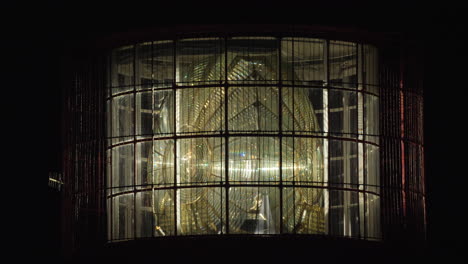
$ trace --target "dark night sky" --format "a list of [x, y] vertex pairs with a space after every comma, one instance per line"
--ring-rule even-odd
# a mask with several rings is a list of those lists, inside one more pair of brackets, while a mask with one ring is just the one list
[[[46, 188], [48, 171], [60, 170], [60, 88], [61, 60], [66, 52], [67, 43], [90, 39], [109, 32], [122, 31], [165, 24], [256, 23], [269, 24], [274, 23], [319, 24], [357, 26], [373, 31], [401, 31], [411, 33], [420, 43], [425, 55], [424, 103], [425, 111], [425, 139], [429, 244], [440, 258], [454, 254], [462, 254], [458, 250], [462, 249], [460, 242], [466, 219], [462, 216], [468, 207], [462, 200], [462, 192], [467, 174], [461, 167], [467, 162], [461, 159], [466, 155], [463, 126], [466, 121], [466, 76], [465, 66], [466, 42], [462, 40], [467, 30], [463, 23], [467, 9], [448, 1], [387, 1], [281, 1], [230, 1], [220, 1], [211, 3], [195, 1], [160, 4], [158, 0], [150, 4], [142, 4], [138, 1], [112, 2], [105, 4], [88, 3], [81, 1], [47, 1], [7, 4], [6, 10], [12, 10], [14, 15], [3, 24], [7, 27], [6, 57], [13, 61], [7, 72], [7, 89], [19, 99], [4, 99], [4, 106], [13, 125], [11, 131], [19, 131], [18, 138], [27, 139], [19, 144], [8, 142], [16, 169], [20, 168], [22, 179], [35, 193]], [[26, 226], [32, 225], [31, 214], [38, 223], [48, 222], [47, 216], [38, 204], [33, 204], [26, 220], [18, 222]], [[47, 230], [37, 230], [40, 236], [47, 236]], [[24, 196], [21, 201], [30, 201], [32, 197]]]

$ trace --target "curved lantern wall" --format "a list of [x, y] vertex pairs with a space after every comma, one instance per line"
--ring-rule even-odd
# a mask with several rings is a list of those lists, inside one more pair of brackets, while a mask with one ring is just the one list
[[229, 38], [204, 38], [146, 42], [114, 49], [109, 56], [107, 90], [107, 216], [109, 241], [162, 236], [220, 234], [322, 234], [380, 240], [379, 129], [379, 94], [377, 50], [373, 46], [349, 42], [309, 38], [233, 37]]

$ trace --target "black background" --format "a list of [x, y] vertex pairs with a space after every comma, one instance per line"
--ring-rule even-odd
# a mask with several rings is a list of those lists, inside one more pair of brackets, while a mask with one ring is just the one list
[[250, 1], [141, 2], [137, 1], [117, 2], [53, 1], [3, 3], [2, 32], [3, 69], [2, 105], [5, 124], [2, 130], [3, 137], [7, 144], [5, 150], [9, 168], [3, 176], [4, 187], [8, 189], [6, 203], [12, 209], [5, 209], [2, 216], [11, 222], [6, 231], [13, 236], [11, 243], [16, 250], [11, 251], [18, 259], [54, 256], [58, 246], [57, 212], [50, 205], [53, 201], [46, 195], [48, 171], [61, 171], [61, 76], [64, 71], [61, 64], [68, 54], [67, 44], [89, 40], [105, 34], [174, 24], [227, 24], [231, 23], [290, 24], [311, 24], [358, 27], [377, 32], [404, 32], [419, 42], [424, 54], [424, 117], [428, 228], [428, 258], [440, 261], [454, 260], [459, 256], [467, 256], [464, 251], [465, 230], [467, 225], [466, 182], [467, 173], [465, 168], [468, 164], [466, 143], [468, 122], [466, 95], [468, 76], [466, 56], [466, 28], [465, 23], [468, 9], [457, 2], [443, 1], [289, 1]]

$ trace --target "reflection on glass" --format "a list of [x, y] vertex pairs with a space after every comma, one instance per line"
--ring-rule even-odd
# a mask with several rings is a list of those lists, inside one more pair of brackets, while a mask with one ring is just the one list
[[365, 215], [366, 219], [366, 225], [367, 237], [374, 239], [376, 239], [380, 238], [380, 197], [376, 195], [372, 194], [366, 194], [366, 201], [367, 203]]
[[134, 194], [132, 193], [130, 194], [125, 194], [117, 196], [113, 199], [112, 210], [112, 231], [114, 240], [119, 240], [133, 238], [134, 223], [133, 204], [133, 200]]
[[111, 78], [112, 92], [113, 94], [130, 90], [133, 90], [134, 80], [134, 46], [128, 46], [116, 49], [112, 52], [111, 61]]
[[344, 236], [355, 237], [359, 236], [360, 232], [359, 228], [359, 221], [364, 221], [359, 219], [359, 199], [358, 192], [345, 191], [339, 190], [331, 190], [330, 193], [329, 223], [330, 231], [329, 229], [330, 234], [337, 236]]
[[342, 186], [342, 184], [346, 184], [345, 188], [346, 187], [352, 187], [349, 185], [354, 185], [358, 184], [358, 157], [357, 155], [358, 151], [356, 142], [349, 141], [335, 140], [329, 140], [330, 147], [329, 156], [329, 182], [333, 184], [333, 186]]
[[152, 191], [145, 191], [143, 192], [137, 192], [135, 197], [136, 201], [135, 203], [136, 207], [135, 206], [136, 214], [135, 213], [136, 218], [135, 220], [136, 226], [136, 237], [152, 237], [153, 214], [152, 201]]
[[[153, 152], [153, 159], [152, 168], [147, 169], [152, 173], [148, 176], [152, 179], [153, 184], [157, 186], [166, 186], [174, 184], [174, 140], [153, 140], [153, 149], [149, 151]], [[149, 162], [147, 166], [152, 166]]]
[[153, 233], [155, 237], [161, 236], [168, 236], [175, 235], [176, 231], [175, 226], [175, 201], [174, 190], [168, 189], [161, 190], [154, 190], [153, 195], [154, 205], [153, 203], [154, 221]]
[[120, 96], [112, 98], [112, 111], [113, 113], [111, 122], [112, 132], [112, 142], [117, 143], [122, 141], [126, 141], [133, 138], [134, 130], [134, 124], [133, 120], [134, 116], [133, 95], [127, 95], [125, 96]]
[[137, 128], [136, 135], [140, 138], [151, 137], [153, 129], [152, 118], [152, 94], [153, 93], [149, 92], [136, 93], [136, 130]]
[[330, 41], [329, 54], [329, 77], [331, 86], [336, 87], [351, 88], [355, 88], [357, 85], [357, 44], [348, 42], [340, 41]]
[[136, 62], [135, 66], [136, 80], [136, 85], [143, 89], [151, 88], [152, 80], [152, 42], [147, 42], [136, 45], [135, 51], [136, 53]]
[[173, 73], [174, 65], [174, 41], [154, 41], [152, 47], [152, 84], [154, 88], [164, 88], [171, 87], [174, 80], [174, 71]]
[[356, 137], [358, 132], [358, 122], [357, 101], [357, 97], [355, 92], [344, 91], [340, 90], [329, 90], [328, 94], [329, 102], [328, 100], [329, 114], [328, 113], [329, 121], [329, 131], [334, 135], [342, 137]]
[[365, 132], [367, 140], [373, 142], [377, 144], [379, 143], [378, 137], [379, 133], [379, 110], [378, 97], [371, 95], [365, 95], [364, 105], [365, 121]]
[[366, 157], [367, 157], [365, 166], [366, 168], [366, 178], [367, 190], [368, 190], [375, 193], [379, 193], [380, 180], [380, 176], [379, 172], [380, 168], [379, 163], [379, 148], [376, 146], [370, 144], [366, 144]]
[[133, 182], [134, 177], [133, 176], [134, 169], [133, 156], [133, 144], [128, 144], [130, 145], [125, 145], [113, 148], [112, 153], [112, 187], [125, 187], [125, 189], [130, 189], [134, 183]]
[[137, 143], [136, 148], [136, 162], [137, 170], [136, 182], [137, 188], [145, 188], [152, 183], [152, 172], [151, 172], [153, 165], [153, 159], [151, 154], [152, 152], [153, 145], [151, 141], [141, 142]]
[[366, 90], [372, 93], [378, 94], [379, 92], [378, 69], [379, 71], [378, 56], [378, 52], [376, 48], [372, 46], [368, 45], [363, 45], [363, 79], [364, 85]]
[[175, 113], [174, 106], [174, 92], [171, 90], [160, 90], [152, 92], [154, 96], [153, 101], [153, 132], [155, 136], [167, 136], [174, 132], [174, 117]]

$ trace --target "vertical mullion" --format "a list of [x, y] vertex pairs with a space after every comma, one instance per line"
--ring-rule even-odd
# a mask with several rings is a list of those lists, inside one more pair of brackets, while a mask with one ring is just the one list
[[[112, 62], [112, 51], [110, 52], [109, 61], [109, 72], [110, 76], [109, 83], [109, 105], [108, 112], [109, 128], [111, 144], [108, 143], [109, 139], [105, 142], [109, 145], [112, 145], [113, 141], [113, 113], [112, 109], [113, 105], [112, 90], [112, 69], [113, 71]], [[113, 182], [113, 159], [112, 161], [113, 155], [113, 149], [109, 149], [109, 162], [108, 167], [110, 167], [109, 174], [110, 174], [109, 178], [108, 189], [112, 195], [113, 189], [112, 190]], [[107, 229], [110, 230], [110, 234], [107, 236], [111, 238], [108, 240], [113, 240], [113, 197], [109, 198], [110, 200], [110, 217], [110, 228]], [[109, 134], [108, 137], [109, 138]]]
[[[343, 152], [342, 160], [343, 162], [343, 182], [339, 183], [341, 187], [350, 186], [350, 177], [351, 173], [350, 168], [350, 143], [353, 141], [341, 141]], [[353, 92], [343, 91], [343, 105], [342, 109], [343, 115], [343, 132], [342, 136], [346, 135], [352, 136], [350, 124], [351, 119], [350, 108], [350, 95], [351, 97]], [[342, 201], [341, 201], [343, 208], [343, 230], [342, 235], [345, 236], [349, 235], [350, 222], [349, 219], [349, 201], [350, 191], [340, 191], [342, 196]], [[343, 88], [350, 85], [350, 82], [342, 82], [342, 86]], [[349, 50], [348, 48], [344, 49], [344, 47], [341, 56], [344, 56]], [[345, 74], [343, 74], [343, 79], [345, 78]]]
[[228, 38], [227, 35], [224, 39], [224, 62], [225, 60], [224, 67], [224, 124], [225, 154], [225, 161], [224, 159], [225, 165], [225, 201], [226, 219], [225, 223], [226, 227], [226, 234], [229, 234], [229, 175], [229, 144], [228, 115], [228, 88], [229, 90], [228, 81]]
[[361, 143], [364, 139], [365, 130], [364, 125], [364, 94], [362, 93], [363, 89], [363, 59], [362, 44], [358, 44], [357, 57], [358, 58], [356, 71], [358, 76], [357, 92], [358, 100], [357, 113], [358, 117], [358, 182], [357, 186], [358, 196], [358, 214], [359, 216], [358, 235], [361, 239], [363, 232], [364, 228], [363, 224], [364, 216], [363, 207], [361, 207], [361, 189], [363, 189], [364, 165], [363, 154], [364, 156], [364, 143]]
[[151, 135], [151, 167], [151, 177], [152, 175], [151, 184], [151, 190], [152, 203], [151, 201], [152, 209], [152, 223], [151, 227], [152, 231], [151, 230], [152, 235], [150, 236], [154, 237], [154, 232], [156, 223], [155, 218], [156, 213], [155, 212], [155, 198], [154, 181], [155, 177], [154, 166], [154, 133], [155, 129], [154, 120], [154, 42], [151, 42], [151, 124], [152, 128]]
[[278, 91], [279, 95], [278, 104], [278, 110], [279, 122], [278, 121], [279, 128], [279, 151], [280, 155], [279, 156], [279, 192], [280, 196], [279, 200], [280, 208], [279, 206], [280, 212], [280, 226], [279, 233], [282, 234], [283, 232], [283, 180], [282, 169], [283, 165], [282, 160], [283, 155], [282, 142], [283, 135], [282, 134], [282, 74], [281, 59], [282, 37], [277, 38], [278, 44], [278, 53], [277, 51], [278, 57], [277, 56], [278, 64], [278, 69], [279, 75], [278, 73], [279, 84]]
[[329, 166], [329, 150], [330, 152], [329, 143], [330, 137], [328, 129], [328, 118], [329, 114], [328, 99], [328, 89], [330, 80], [329, 75], [329, 40], [325, 40], [324, 47], [324, 59], [325, 87], [321, 89], [323, 89], [323, 129], [325, 134], [324, 143], [324, 181], [327, 188], [324, 188], [324, 209], [326, 234], [329, 234], [331, 229], [330, 224], [329, 206], [330, 202], [329, 187], [329, 181], [328, 177], [330, 169]]
[[[295, 138], [294, 136], [295, 132], [295, 128], [294, 123], [295, 125], [294, 106], [294, 95], [295, 83], [294, 72], [295, 62], [294, 58], [295, 50], [295, 37], [293, 37], [291, 42], [292, 44], [292, 48], [291, 52], [292, 56], [291, 61], [293, 69], [291, 80], [292, 82], [292, 87], [290, 88], [292, 92], [291, 94], [292, 96], [292, 134], [293, 136], [291, 137], [292, 141], [292, 167], [293, 167], [292, 171], [293, 185], [292, 189], [293, 197], [293, 222], [295, 227], [296, 224], [296, 218], [295, 220], [296, 212], [296, 197], [295, 176], [294, 166], [295, 148]], [[292, 232], [296, 232], [296, 229], [294, 228]]]
[[135, 238], [136, 232], [136, 185], [136, 172], [137, 174], [136, 165], [136, 149], [137, 121], [137, 115], [136, 106], [137, 102], [136, 97], [137, 97], [136, 88], [137, 58], [137, 50], [138, 44], [133, 45], [133, 113], [134, 111], [133, 120], [133, 127], [134, 125], [133, 134], [133, 235]]
[[177, 145], [178, 143], [176, 138], [177, 126], [177, 99], [176, 101], [177, 93], [176, 85], [177, 79], [176, 73], [177, 67], [176, 54], [177, 48], [176, 50], [177, 45], [176, 44], [177, 40], [175, 39], [173, 42], [173, 80], [172, 84], [173, 94], [173, 107], [174, 111], [173, 120], [173, 151], [174, 155], [173, 159], [174, 169], [173, 181], [174, 193], [174, 235], [177, 236], [178, 234], [178, 218], [179, 216], [177, 211], [178, 209], [177, 180]]

